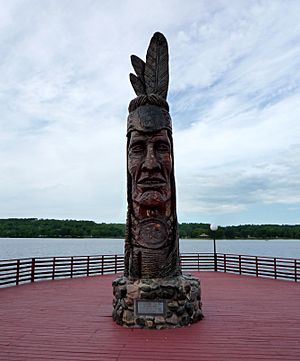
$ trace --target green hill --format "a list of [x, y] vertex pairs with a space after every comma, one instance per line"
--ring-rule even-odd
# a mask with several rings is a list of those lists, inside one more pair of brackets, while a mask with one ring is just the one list
[[[24, 218], [10, 218], [8, 219], [0, 219], [0, 237], [31, 238], [41, 237], [50, 238], [65, 238], [69, 237], [76, 238], [125, 238], [125, 224], [117, 223], [96, 223], [92, 221], [74, 220], [58, 220], [50, 219]], [[276, 238], [285, 239], [300, 239], [300, 225], [270, 225], [244, 225], [221, 227], [220, 226], [216, 234], [217, 238], [232, 239], [236, 238], [241, 239], [272, 239]], [[208, 224], [204, 223], [181, 223], [179, 227], [180, 238], [207, 238], [211, 237], [211, 232]]]

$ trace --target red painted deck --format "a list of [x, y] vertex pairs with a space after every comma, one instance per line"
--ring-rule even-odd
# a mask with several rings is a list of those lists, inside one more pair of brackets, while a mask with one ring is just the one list
[[300, 285], [290, 281], [283, 281], [220, 273], [204, 272], [194, 274], [201, 279], [205, 320], [185, 328], [162, 330], [125, 329], [115, 324], [111, 318], [111, 282], [116, 275], [42, 282], [4, 289], [0, 289], [0, 361], [37, 360], [41, 361], [56, 360], [84, 360], [88, 361], [99, 360], [205, 360], [218, 361], [279, 360], [300, 361]]

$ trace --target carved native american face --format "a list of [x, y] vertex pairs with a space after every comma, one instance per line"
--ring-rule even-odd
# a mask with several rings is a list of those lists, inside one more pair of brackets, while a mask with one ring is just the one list
[[141, 132], [136, 130], [131, 132], [128, 149], [128, 170], [132, 180], [132, 200], [141, 206], [149, 209], [158, 207], [163, 207], [171, 197], [171, 183], [170, 181], [172, 169], [172, 155], [171, 144], [167, 130], [163, 129], [158, 131], [149, 133]]
[[160, 33], [155, 33], [151, 40], [147, 51], [146, 62], [132, 54], [131, 59], [135, 74], [130, 73], [130, 80], [137, 97], [129, 103], [129, 114], [127, 118], [127, 196], [128, 206], [125, 245], [124, 275], [134, 278], [151, 278], [172, 277], [181, 273], [179, 258], [179, 246], [177, 226], [176, 199], [173, 152], [172, 125], [167, 98], [169, 80], [168, 59], [168, 46], [164, 35]]

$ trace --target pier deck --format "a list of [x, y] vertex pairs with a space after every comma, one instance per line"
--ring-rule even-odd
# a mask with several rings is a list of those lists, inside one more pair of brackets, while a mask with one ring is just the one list
[[200, 322], [185, 328], [158, 330], [126, 329], [115, 324], [111, 319], [112, 281], [117, 275], [110, 275], [40, 282], [3, 289], [0, 289], [0, 361], [37, 360], [41, 361], [56, 360], [88, 361], [99, 360], [179, 360], [223, 361], [276, 360], [300, 361], [300, 287], [299, 283], [214, 272], [192, 272], [201, 279], [204, 319]]

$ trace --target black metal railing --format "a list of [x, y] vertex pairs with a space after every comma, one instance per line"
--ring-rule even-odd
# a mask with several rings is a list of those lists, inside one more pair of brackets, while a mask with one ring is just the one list
[[275, 257], [254, 256], [229, 254], [217, 254], [217, 267], [218, 271], [235, 273], [247, 275], [252, 275], [258, 277], [267, 277], [277, 279], [284, 279], [298, 281], [300, 276], [300, 259], [295, 259]]
[[[118, 273], [124, 271], [124, 255], [115, 255], [76, 256], [58, 257], [43, 257], [5, 260], [0, 260], [0, 287], [15, 285], [45, 280], [53, 280], [63, 278], [70, 278]], [[297, 282], [300, 278], [300, 259], [293, 259], [287, 258], [255, 256], [217, 253], [217, 271], [271, 278], [280, 279], [292, 280]], [[183, 271], [215, 271], [214, 253], [183, 253], [181, 256], [181, 265]]]
[[0, 260], [0, 286], [9, 285], [16, 285], [24, 283], [46, 280], [51, 280], [62, 278], [73, 278], [77, 277], [99, 275], [122, 272], [124, 269], [124, 264], [123, 255], [99, 255], [95, 256], [80, 256], [58, 257], [44, 257], [4, 260]]

